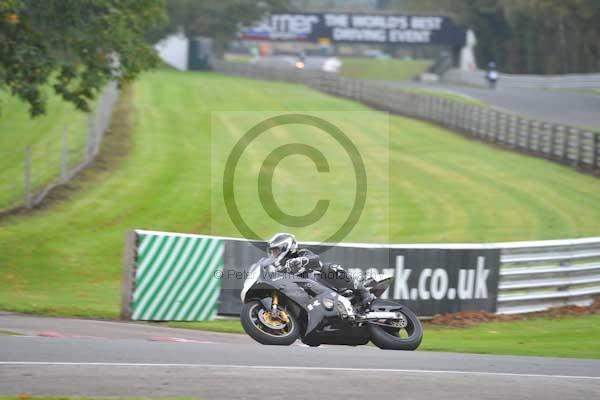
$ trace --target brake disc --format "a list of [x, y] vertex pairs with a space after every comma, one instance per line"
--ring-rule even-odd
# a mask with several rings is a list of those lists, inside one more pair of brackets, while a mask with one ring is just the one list
[[262, 323], [270, 329], [279, 330], [283, 329], [286, 325], [286, 323], [278, 319], [273, 319], [271, 313], [268, 311], [263, 311], [258, 313], [258, 317], [261, 322]]
[[393, 321], [392, 324], [394, 327], [401, 328], [407, 328], [405, 327], [409, 324], [408, 323], [404, 315], [400, 313], [398, 313], [399, 319]]

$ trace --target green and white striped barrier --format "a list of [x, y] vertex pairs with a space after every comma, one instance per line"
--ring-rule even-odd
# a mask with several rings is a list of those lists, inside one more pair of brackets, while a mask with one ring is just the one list
[[195, 235], [135, 230], [128, 234], [125, 258], [125, 270], [123, 292], [122, 317], [135, 320], [172, 321], [195, 321], [210, 320], [216, 315], [221, 283], [219, 278], [223, 268], [224, 241], [220, 238]]
[[[594, 279], [597, 268], [586, 267], [587, 275], [580, 271], [577, 281], [573, 281], [572, 271], [600, 260], [600, 238], [584, 238], [571, 240], [474, 244], [399, 244], [345, 243], [323, 249], [322, 243], [302, 243], [321, 256], [324, 261], [346, 263], [351, 274], [390, 273], [395, 277], [388, 295], [414, 309], [423, 317], [442, 312], [471, 311], [478, 310], [512, 314], [544, 310], [557, 305], [590, 305], [600, 292], [600, 287]], [[264, 243], [242, 239], [188, 234], [135, 230], [127, 234], [125, 251], [121, 315], [122, 319], [165, 321], [197, 321], [213, 319], [217, 312], [227, 315], [239, 314], [242, 306], [240, 295], [247, 268], [264, 254]], [[560, 274], [552, 283], [539, 287], [539, 275], [549, 268]], [[370, 266], [356, 265], [360, 260], [367, 260]]]

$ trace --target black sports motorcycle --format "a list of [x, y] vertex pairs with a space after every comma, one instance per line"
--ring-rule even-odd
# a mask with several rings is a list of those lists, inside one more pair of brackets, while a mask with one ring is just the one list
[[377, 346], [383, 349], [406, 350], [415, 350], [421, 343], [423, 332], [421, 324], [414, 313], [406, 307], [396, 302], [379, 298], [390, 285], [391, 277], [369, 278], [363, 283], [375, 297], [366, 310], [362, 309], [355, 300], [351, 291], [340, 293], [328, 286], [320, 278], [320, 272], [310, 272], [299, 276], [284, 272], [278, 265], [275, 258], [265, 257], [253, 265], [248, 272], [241, 294], [243, 305], [240, 318], [245, 332], [259, 343], [271, 345], [290, 345], [300, 338], [302, 342], [310, 346], [318, 346], [322, 344], [353, 345], [363, 345], [371, 341]]

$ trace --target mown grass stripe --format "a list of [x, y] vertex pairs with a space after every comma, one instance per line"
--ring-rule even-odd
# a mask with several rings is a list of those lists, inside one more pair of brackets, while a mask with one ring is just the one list
[[209, 239], [197, 239], [194, 243], [194, 247], [185, 260], [182, 260], [182, 266], [181, 271], [174, 285], [169, 291], [169, 297], [164, 302], [157, 314], [157, 320], [166, 320], [169, 313], [173, 313], [177, 310], [180, 303], [178, 301], [178, 297], [182, 289], [190, 276], [193, 272], [193, 266], [208, 244]]
[[203, 307], [206, 296], [211, 287], [215, 285], [220, 285], [221, 280], [215, 277], [215, 273], [220, 268], [224, 246], [220, 246], [209, 260], [201, 280], [195, 287], [192, 293], [191, 298], [194, 300], [190, 302], [191, 307], [188, 311], [182, 318], [189, 321], [193, 315], [197, 313], [197, 310]]
[[148, 314], [141, 317], [144, 319], [149, 318], [159, 320], [157, 310], [163, 307], [166, 300], [171, 294], [171, 290], [181, 273], [183, 261], [187, 259], [194, 247], [194, 243], [198, 240], [188, 237], [183, 240], [182, 246], [173, 267], [161, 285], [160, 292], [160, 296], [154, 300], [146, 314]]
[[220, 245], [218, 240], [211, 240], [208, 248], [201, 257], [195, 268], [194, 274], [186, 286], [182, 296], [183, 297], [182, 306], [174, 318], [176, 320], [181, 320], [183, 316], [187, 313], [192, 304], [191, 302], [193, 298], [191, 295], [194, 291], [194, 287], [197, 287], [199, 283], [205, 276], [205, 267], [207, 262]]
[[148, 313], [155, 302], [159, 300], [163, 296], [165, 279], [172, 273], [172, 270], [177, 260], [181, 253], [182, 247], [185, 241], [184, 237], [180, 237], [176, 239], [174, 248], [170, 252], [170, 254], [166, 260], [161, 266], [157, 277], [149, 288], [146, 295], [146, 300], [141, 299], [140, 306], [141, 319], [149, 319]]
[[187, 293], [196, 276], [199, 272], [198, 266], [204, 256], [211, 248], [214, 243], [214, 239], [202, 238], [203, 245], [202, 248], [197, 251], [193, 259], [188, 266], [188, 272], [186, 275], [185, 280], [182, 280], [181, 285], [178, 289], [174, 299], [175, 303], [170, 309], [164, 320], [171, 320], [185, 307], [187, 298]]

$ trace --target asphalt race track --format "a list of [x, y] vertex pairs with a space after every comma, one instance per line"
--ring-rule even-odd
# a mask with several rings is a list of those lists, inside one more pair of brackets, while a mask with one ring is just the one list
[[600, 95], [594, 95], [562, 90], [524, 89], [502, 87], [501, 82], [496, 90], [448, 84], [423, 84], [412, 82], [389, 82], [389, 85], [445, 91], [465, 95], [482, 101], [486, 103], [505, 110], [542, 121], [577, 126], [584, 128], [600, 128]]
[[[491, 90], [485, 87], [473, 87], [446, 83], [432, 84], [424, 84], [415, 82], [395, 81], [386, 81], [387, 85], [408, 88], [418, 88], [441, 91], [465, 95], [502, 109], [541, 121], [576, 126], [586, 129], [600, 129], [600, 95], [596, 95], [566, 90], [523, 89], [503, 87], [501, 79], [496, 90]], [[262, 58], [260, 63], [267, 66], [287, 66], [291, 68], [297, 57], [293, 56]], [[305, 61], [305, 69], [321, 70], [325, 57], [307, 57]], [[481, 82], [485, 83], [483, 75]]]
[[354, 398], [394, 396], [410, 399], [507, 399], [591, 399], [600, 397], [600, 361], [567, 359], [456, 354], [448, 353], [383, 351], [370, 346], [356, 347], [323, 346], [311, 348], [298, 344], [288, 347], [273, 347], [258, 345], [245, 336], [164, 328], [146, 324], [57, 319], [0, 314], [0, 329], [25, 334], [21, 336], [0, 336], [0, 394], [131, 396], [197, 396], [208, 399], [219, 398], [263, 399], [284, 396], [290, 399], [305, 399], [311, 396]]

